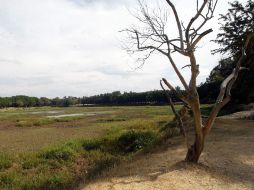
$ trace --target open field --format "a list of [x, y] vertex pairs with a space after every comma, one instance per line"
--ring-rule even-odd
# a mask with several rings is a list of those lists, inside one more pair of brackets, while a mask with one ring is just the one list
[[[14, 152], [32, 151], [36, 151], [47, 145], [61, 143], [72, 139], [83, 138], [90, 139], [105, 135], [110, 130], [113, 128], [118, 128], [118, 129], [126, 127], [135, 128], [148, 128], [156, 125], [160, 122], [165, 122], [173, 118], [168, 115], [172, 113], [167, 106], [161, 107], [148, 107], [84, 107], [62, 108], [52, 108], [48, 107], [44, 108], [8, 109], [0, 110], [0, 141], [2, 142], [0, 145], [0, 151]], [[57, 117], [63, 115], [65, 117]], [[55, 118], [51, 116], [56, 116]]]
[[[129, 159], [135, 154], [148, 147], [154, 146], [160, 142], [165, 132], [160, 131], [174, 118], [168, 106], [155, 107], [147, 106], [140, 107], [94, 107], [46, 108], [5, 109], [0, 110], [0, 142], [0, 189], [11, 189], [15, 190], [22, 189], [72, 189], [77, 186], [80, 182], [90, 178], [96, 175], [101, 171], [116, 164], [121, 160]], [[168, 136], [177, 135], [178, 130], [173, 129]]]
[[[12, 109], [0, 109], [0, 189], [9, 190], [16, 190], [45, 189], [50, 190], [83, 188], [88, 189], [187, 189], [209, 189], [253, 189], [254, 173], [253, 169], [254, 125], [253, 121], [218, 119], [206, 144], [205, 150], [201, 158], [201, 164], [197, 166], [191, 166], [179, 161], [184, 159], [186, 149], [179, 134], [179, 130], [174, 126], [172, 113], [168, 106], [136, 106], [131, 107], [86, 107], [52, 108], [48, 107], [40, 108]], [[211, 108], [207, 105], [202, 105], [203, 115], [208, 114]], [[117, 166], [112, 171], [106, 172], [97, 178], [98, 174], [113, 166]]]

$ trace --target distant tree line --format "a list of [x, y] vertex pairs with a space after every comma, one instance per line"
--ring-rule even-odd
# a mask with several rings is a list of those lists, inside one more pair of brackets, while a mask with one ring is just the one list
[[55, 98], [51, 99], [44, 97], [39, 98], [35, 97], [31, 97], [22, 95], [17, 95], [19, 96], [5, 97], [0, 97], [0, 108], [13, 107], [32, 107], [51, 106], [56, 106], [67, 107], [73, 105], [74, 105], [80, 102], [80, 98], [73, 97]]
[[[81, 100], [81, 104], [93, 104], [120, 105], [130, 105], [135, 104], [133, 105], [141, 104], [139, 105], [146, 104], [163, 104], [167, 103], [167, 100], [165, 95], [163, 91], [161, 90], [153, 90], [155, 91], [141, 92], [140, 93], [134, 92], [127, 92], [121, 93], [120, 91], [116, 91], [111, 93], [102, 94], [89, 97], [83, 97]], [[173, 100], [173, 101], [178, 102], [180, 101], [173, 93], [169, 92], [170, 93]]]
[[[134, 92], [126, 92], [122, 93], [119, 91], [114, 91], [116, 92], [102, 94], [88, 97], [74, 97], [70, 96], [61, 98], [57, 97], [52, 99], [44, 97], [39, 98], [35, 97], [32, 97], [21, 95], [9, 97], [0, 97], [0, 108], [13, 107], [39, 107], [46, 106], [67, 107], [77, 105], [135, 105], [158, 104], [166, 104], [167, 100], [163, 91], [161, 90], [153, 90], [155, 91], [141, 92], [140, 93]], [[178, 102], [180, 101], [175, 95], [169, 92], [172, 97], [173, 101]]]

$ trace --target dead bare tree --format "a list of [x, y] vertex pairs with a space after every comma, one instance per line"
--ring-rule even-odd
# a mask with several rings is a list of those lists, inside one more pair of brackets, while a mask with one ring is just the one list
[[[217, 100], [211, 113], [207, 120], [203, 121], [201, 114], [199, 96], [197, 90], [197, 77], [199, 73], [199, 66], [196, 61], [195, 52], [199, 43], [205, 36], [213, 31], [212, 29], [203, 30], [204, 27], [209, 20], [213, 18], [214, 13], [218, 0], [201, 0], [196, 0], [196, 13], [190, 20], [186, 26], [181, 21], [174, 4], [169, 0], [165, 0], [169, 10], [172, 11], [175, 20], [178, 33], [177, 37], [170, 38], [171, 33], [167, 31], [166, 25], [168, 21], [168, 14], [164, 13], [159, 7], [158, 11], [152, 10], [143, 2], [145, 1], [138, 0], [139, 6], [139, 14], [134, 15], [140, 23], [139, 27], [133, 27], [123, 30], [128, 36], [126, 48], [129, 53], [143, 52], [146, 55], [138, 60], [143, 64], [153, 53], [158, 52], [167, 57], [169, 62], [182, 84], [187, 94], [183, 94], [175, 89], [173, 85], [164, 78], [162, 79], [161, 84], [162, 88], [164, 89], [162, 82], [173, 92], [187, 105], [191, 108], [193, 114], [195, 134], [195, 140], [192, 146], [188, 146], [188, 150], [185, 161], [197, 163], [204, 147], [205, 139], [212, 127], [216, 117], [222, 107], [226, 105], [230, 100], [230, 92], [233, 85], [236, 80], [242, 64], [245, 60], [246, 54], [245, 52], [249, 45], [250, 40], [254, 37], [252, 33], [246, 40], [242, 50], [242, 54], [233, 72], [223, 82]], [[173, 53], [178, 53], [189, 58], [189, 64], [184, 67], [190, 67], [190, 81], [187, 83], [185, 79], [176, 64], [172, 56]], [[182, 121], [176, 115], [184, 133]], [[172, 109], [174, 110], [173, 102], [171, 102]]]

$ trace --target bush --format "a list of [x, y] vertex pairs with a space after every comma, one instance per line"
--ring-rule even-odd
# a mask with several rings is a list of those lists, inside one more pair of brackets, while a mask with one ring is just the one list
[[100, 148], [101, 148], [102, 142], [98, 140], [87, 140], [83, 142], [82, 147], [87, 151], [96, 150]]
[[109, 153], [113, 155], [119, 155], [123, 154], [134, 153], [140, 150], [155, 144], [157, 140], [157, 136], [154, 132], [150, 132], [136, 131], [132, 130], [116, 136], [108, 136], [108, 138], [104, 138], [99, 140], [87, 140], [83, 142], [82, 146], [84, 150], [89, 151], [89, 154], [93, 154], [96, 152], [105, 153]]
[[128, 131], [120, 136], [116, 143], [116, 144], [118, 151], [125, 153], [128, 153], [135, 152], [149, 146], [153, 145], [157, 139], [156, 136], [156, 134], [151, 132], [143, 132], [139, 131], [139, 132], [132, 131]]
[[25, 169], [31, 169], [37, 167], [39, 164], [39, 160], [35, 158], [31, 158], [31, 160], [29, 157], [28, 159], [23, 161], [22, 164], [22, 168]]
[[61, 161], [61, 160], [66, 161], [71, 160], [73, 159], [75, 155], [75, 151], [71, 148], [66, 145], [64, 146], [53, 148], [46, 150], [43, 151], [40, 156], [45, 159], [49, 159]]
[[108, 169], [112, 167], [118, 163], [119, 163], [120, 159], [119, 158], [121, 157], [114, 156], [108, 153], [104, 153], [100, 151], [92, 151], [90, 157], [92, 157], [94, 163], [92, 167], [89, 169], [87, 179], [93, 178], [100, 174], [103, 170]]

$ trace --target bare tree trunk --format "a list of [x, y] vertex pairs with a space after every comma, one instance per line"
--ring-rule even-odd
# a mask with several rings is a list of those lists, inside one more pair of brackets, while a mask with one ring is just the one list
[[195, 135], [195, 139], [194, 144], [190, 147], [188, 147], [188, 149], [185, 160], [189, 162], [197, 163], [202, 152], [204, 147], [204, 137], [202, 129], [202, 119], [200, 109], [200, 104], [198, 95], [197, 94], [192, 103], [190, 104], [193, 104], [191, 106], [193, 114], [194, 121]]
[[196, 137], [194, 144], [188, 149], [186, 156], [185, 161], [195, 163], [197, 163], [203, 150], [204, 146], [204, 139], [201, 139]]

